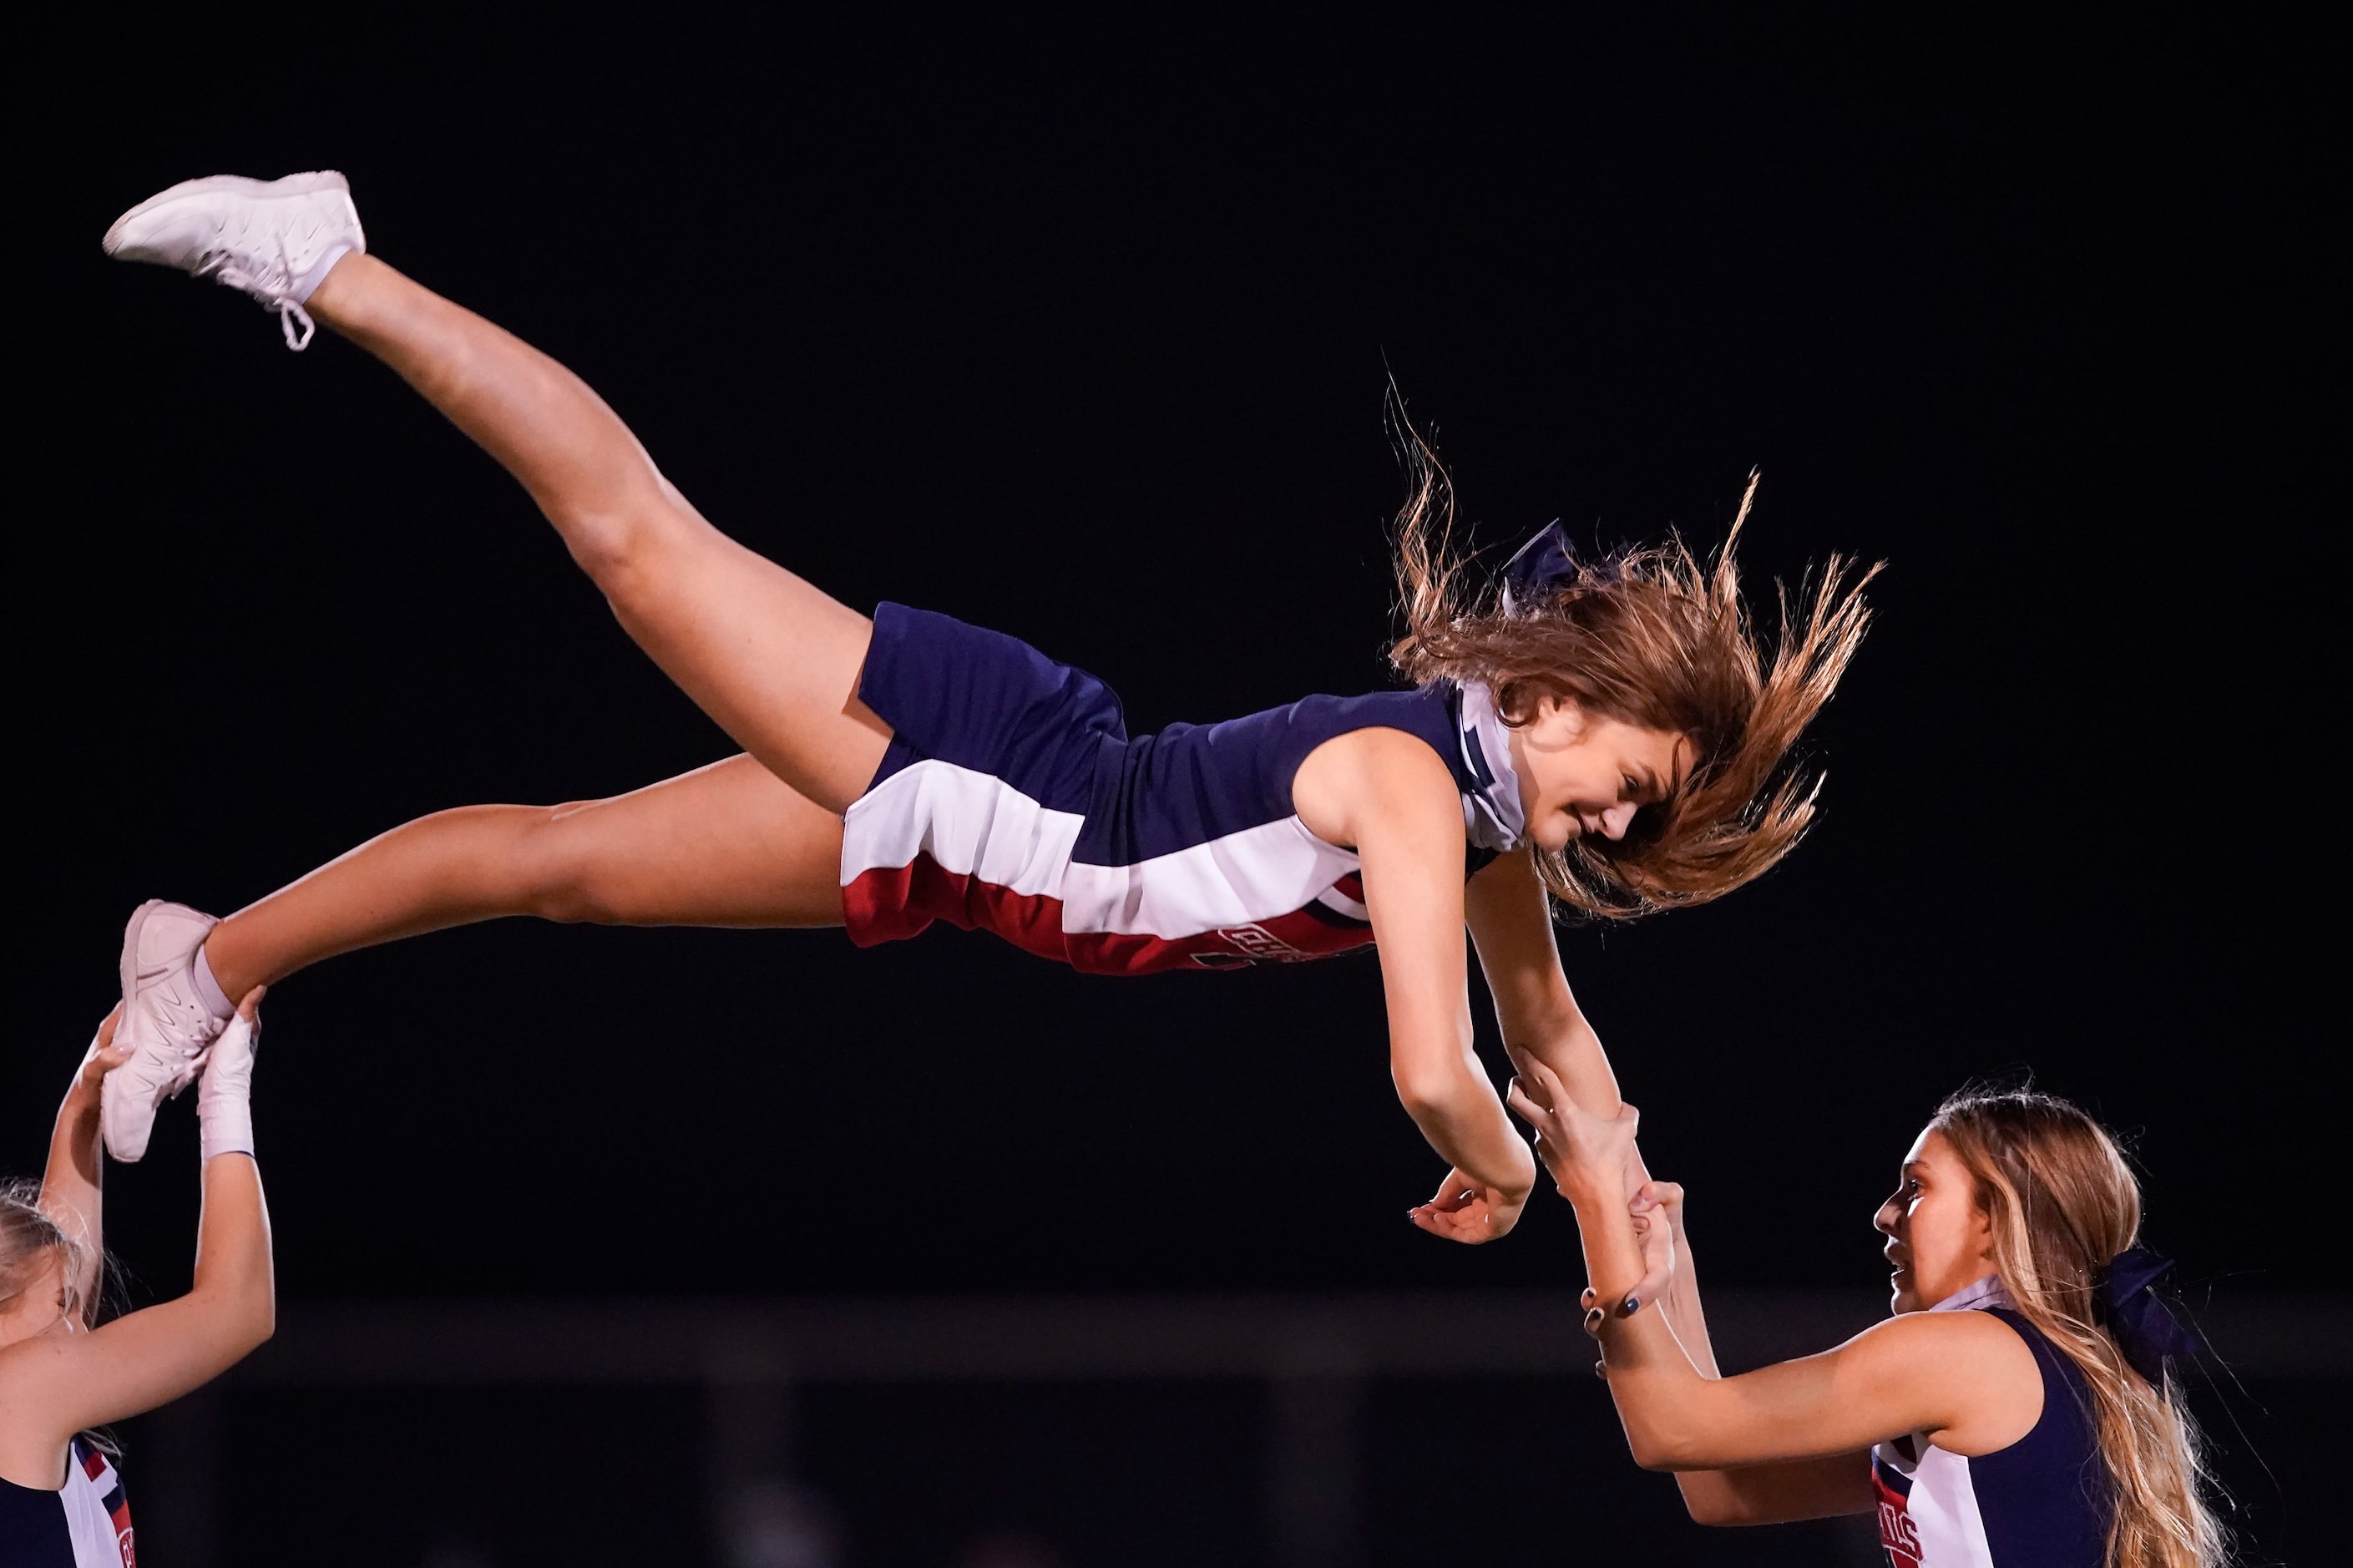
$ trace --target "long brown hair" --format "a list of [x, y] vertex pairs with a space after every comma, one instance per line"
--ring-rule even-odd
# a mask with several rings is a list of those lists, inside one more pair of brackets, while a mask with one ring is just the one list
[[2137, 1241], [2142, 1214], [2138, 1183], [2115, 1141], [2093, 1118], [2065, 1100], [2028, 1089], [1967, 1089], [1947, 1100], [1931, 1121], [1974, 1177], [1976, 1202], [1991, 1222], [1994, 1262], [2019, 1313], [2081, 1370], [2103, 1460], [2114, 1486], [2107, 1561], [2112, 1568], [2211, 1568], [2223, 1562], [2227, 1542], [2200, 1492], [2208, 1479], [2197, 1428], [2169, 1373], [2154, 1384], [2135, 1369], [2102, 1321], [2094, 1298], [2104, 1269]]
[[1734, 551], [1757, 487], [1754, 474], [1723, 545], [1704, 563], [1676, 535], [1663, 545], [1621, 551], [1577, 567], [1532, 603], [1508, 602], [1454, 543], [1454, 492], [1444, 469], [1392, 394], [1389, 413], [1411, 487], [1397, 522], [1396, 572], [1406, 633], [1389, 651], [1395, 668], [1417, 683], [1440, 677], [1486, 683], [1506, 724], [1525, 723], [1544, 695], [1573, 700], [1588, 711], [1691, 739], [1696, 755], [1672, 798], [1642, 809], [1621, 841], [1589, 834], [1537, 858], [1540, 876], [1556, 898], [1589, 915], [1620, 919], [1716, 899], [1767, 871], [1795, 846], [1811, 820], [1820, 781], [1788, 763], [1792, 744], [1833, 692], [1870, 620], [1860, 589], [1881, 569], [1876, 564], [1849, 581], [1852, 563], [1833, 555], [1794, 612], [1789, 593], [1776, 584], [1780, 634], [1769, 651], [1762, 647], [1741, 598]]

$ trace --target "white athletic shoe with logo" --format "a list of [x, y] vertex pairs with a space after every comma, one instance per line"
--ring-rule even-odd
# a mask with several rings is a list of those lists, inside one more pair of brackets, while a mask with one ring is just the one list
[[195, 958], [216, 920], [190, 908], [152, 900], [135, 910], [126, 927], [121, 962], [122, 1008], [114, 1039], [133, 1046], [131, 1058], [102, 1079], [101, 1128], [108, 1151], [119, 1162], [132, 1163], [144, 1156], [158, 1108], [193, 1082], [209, 1048], [228, 1020], [215, 1016], [200, 994], [194, 973]]
[[279, 314], [288, 347], [299, 351], [308, 346], [315, 327], [303, 304], [343, 254], [365, 252], [364, 236], [343, 174], [323, 170], [267, 182], [224, 174], [176, 184], [116, 218], [101, 242], [108, 256], [168, 266], [241, 289]]

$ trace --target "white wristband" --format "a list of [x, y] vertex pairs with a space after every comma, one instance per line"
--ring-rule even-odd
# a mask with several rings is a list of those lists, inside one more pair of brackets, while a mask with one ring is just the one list
[[250, 1156], [254, 1154], [254, 1139], [249, 1105], [244, 1102], [199, 1102], [201, 1155], [205, 1161], [223, 1152], [241, 1152]]
[[232, 1017], [208, 1053], [208, 1058], [197, 1089], [201, 1156], [207, 1161], [218, 1153], [236, 1152], [254, 1155], [254, 1137], [249, 1100], [250, 1084], [258, 1031], [257, 1026], [241, 1015]]

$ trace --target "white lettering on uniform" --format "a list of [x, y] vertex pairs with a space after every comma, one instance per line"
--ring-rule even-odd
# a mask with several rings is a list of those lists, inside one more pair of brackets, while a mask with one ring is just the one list
[[1239, 951], [1255, 959], [1277, 962], [1307, 962], [1317, 956], [1294, 947], [1257, 923], [1231, 928], [1220, 928], [1216, 934]]

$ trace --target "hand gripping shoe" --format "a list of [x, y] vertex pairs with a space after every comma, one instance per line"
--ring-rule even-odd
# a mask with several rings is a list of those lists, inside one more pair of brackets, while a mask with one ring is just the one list
[[343, 174], [326, 171], [295, 174], [269, 183], [225, 174], [181, 183], [141, 203], [117, 218], [101, 241], [108, 256], [168, 266], [241, 289], [279, 314], [288, 346], [299, 352], [309, 345], [315, 325], [302, 305], [343, 255], [365, 251], [364, 233]]
[[209, 1047], [228, 1020], [214, 1015], [198, 989], [194, 971], [195, 957], [216, 920], [181, 905], [152, 900], [134, 911], [126, 928], [121, 960], [122, 1007], [115, 1038], [132, 1047], [131, 1058], [104, 1078], [101, 1092], [101, 1128], [108, 1151], [118, 1162], [132, 1163], [144, 1156], [157, 1109], [193, 1081]]

